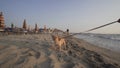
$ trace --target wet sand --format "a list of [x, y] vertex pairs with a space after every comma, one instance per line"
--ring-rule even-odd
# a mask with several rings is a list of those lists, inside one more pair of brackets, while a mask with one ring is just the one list
[[54, 43], [53, 38], [52, 40], [51, 34], [41, 34], [31, 35], [27, 34], [29, 35], [15, 35], [1, 36], [0, 39], [0, 68], [120, 68], [120, 53], [113, 52], [104, 48], [101, 48], [93, 45], [83, 40], [71, 37], [72, 38], [66, 38], [67, 46], [66, 46], [67, 48], [66, 49], [63, 47], [61, 52], [59, 51]]

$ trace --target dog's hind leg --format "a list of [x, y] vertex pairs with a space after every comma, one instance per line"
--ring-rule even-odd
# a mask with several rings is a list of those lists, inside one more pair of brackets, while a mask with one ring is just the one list
[[64, 42], [64, 48], [66, 51], [67, 46], [66, 48], [66, 42]]

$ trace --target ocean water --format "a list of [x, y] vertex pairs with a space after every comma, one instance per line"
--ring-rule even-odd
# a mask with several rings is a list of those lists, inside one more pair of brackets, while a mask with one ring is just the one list
[[120, 54], [120, 34], [97, 34], [85, 33], [81, 33], [81, 34], [74, 36], [76, 37], [84, 40], [88, 42], [97, 46], [101, 47], [112, 50], [113, 51], [119, 52]]

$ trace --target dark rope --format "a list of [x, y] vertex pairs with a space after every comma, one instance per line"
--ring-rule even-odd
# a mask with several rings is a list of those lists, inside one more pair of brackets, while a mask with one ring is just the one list
[[83, 32], [77, 33], [72, 34], [64, 37], [63, 38], [71, 37], [72, 36], [86, 32], [92, 31], [106, 26], [113, 24], [117, 22], [119, 22], [120, 24], [120, 19], [118, 19], [118, 20], [104, 25], [97, 27], [91, 29]]
[[85, 31], [86, 32], [92, 31], [103, 27], [116, 23], [118, 21], [115, 21], [110, 23], [97, 27], [96, 27], [92, 29]]
[[119, 18], [117, 22], [119, 22], [120, 24], [120, 20]]

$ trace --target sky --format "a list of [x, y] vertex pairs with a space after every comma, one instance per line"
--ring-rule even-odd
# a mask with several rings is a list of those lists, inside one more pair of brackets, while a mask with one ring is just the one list
[[[28, 26], [29, 24], [33, 29], [36, 23], [37, 25], [38, 23], [39, 28], [43, 28], [45, 24], [48, 28], [56, 28], [60, 29], [64, 31], [66, 31], [66, 29], [69, 29], [71, 33], [72, 32], [82, 32], [95, 27], [108, 23], [118, 20], [120, 17], [120, 0], [0, 0], [0, 11], [2, 11], [4, 15], [5, 21], [6, 26], [10, 26], [11, 23], [15, 23], [13, 24], [18, 27], [22, 27], [22, 25], [25, 18]], [[120, 23], [115, 23], [115, 24], [102, 28], [92, 31], [90, 32], [95, 33], [114, 33], [120, 34]]]

